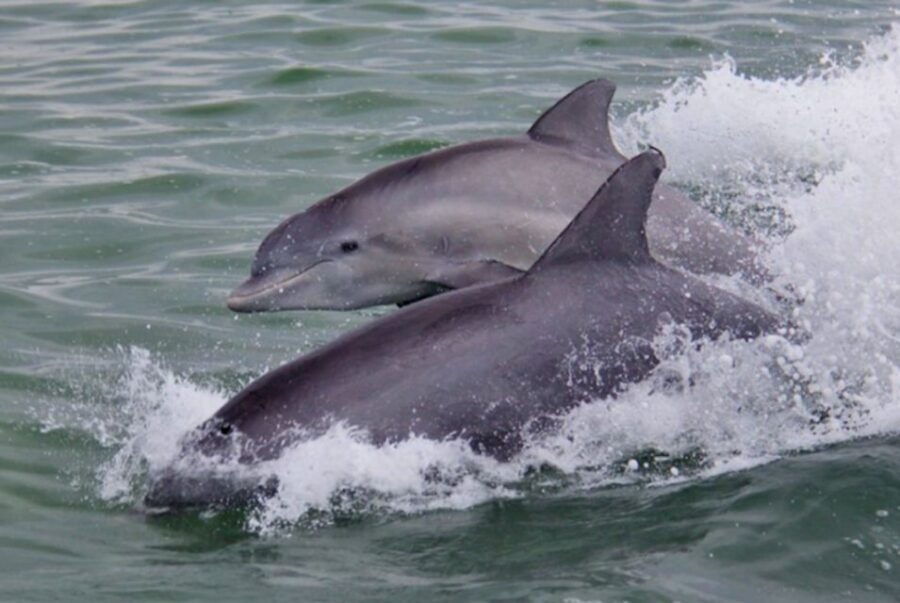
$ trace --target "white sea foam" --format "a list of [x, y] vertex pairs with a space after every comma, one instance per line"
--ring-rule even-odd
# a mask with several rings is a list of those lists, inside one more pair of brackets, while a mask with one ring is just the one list
[[106, 500], [124, 502], [134, 500], [140, 493], [147, 470], [161, 468], [174, 460], [179, 448], [179, 440], [185, 433], [215, 412], [224, 402], [225, 396], [221, 393], [198, 386], [166, 369], [145, 350], [133, 347], [123, 355], [127, 363], [127, 371], [105, 392], [112, 398], [121, 401], [117, 413], [103, 415], [103, 419], [91, 422], [104, 434], [116, 433], [118, 441], [115, 454], [97, 471], [99, 495]]
[[[813, 334], [803, 345], [773, 335], [754, 342], [719, 341], [694, 350], [677, 330], [661, 334], [656, 345], [664, 361], [654, 378], [635, 386], [616, 399], [585, 405], [568, 414], [558, 434], [536, 439], [512, 462], [502, 463], [476, 455], [462, 443], [416, 439], [380, 447], [366, 443], [363, 435], [338, 424], [325, 435], [298, 445], [260, 470], [279, 476], [280, 492], [248, 519], [248, 527], [262, 533], [313, 515], [328, 521], [344, 512], [413, 512], [437, 508], [463, 508], [491, 499], [524, 495], [535, 483], [587, 488], [627, 480], [673, 481], [739, 469], [770, 461], [783, 454], [858, 437], [900, 431], [900, 155], [900, 32], [896, 29], [870, 41], [853, 65], [834, 65], [827, 59], [796, 80], [764, 80], [741, 76], [733, 61], [723, 59], [700, 76], [676, 82], [655, 105], [630, 115], [618, 132], [627, 147], [648, 140], [667, 152], [669, 176], [706, 196], [703, 201], [731, 216], [752, 215], [767, 206], [788, 221], [771, 230], [769, 260], [782, 283], [791, 283], [805, 302], [794, 310], [793, 320]], [[140, 351], [133, 351], [117, 397], [127, 401], [120, 430], [96, 429], [114, 440], [117, 451], [100, 470], [100, 496], [112, 500], [138, 500], [145, 471], [170, 463], [180, 437], [219, 407], [225, 396], [177, 377]], [[554, 468], [535, 475], [534, 467]]]

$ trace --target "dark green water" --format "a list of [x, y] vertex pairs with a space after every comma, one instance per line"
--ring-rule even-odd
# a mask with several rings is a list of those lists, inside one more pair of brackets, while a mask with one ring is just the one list
[[[900, 599], [900, 236], [900, 146], [900, 31], [893, 2], [501, 2], [36, 2], [0, 0], [0, 378], [0, 600], [279, 600], [886, 601]], [[146, 471], [167, 454], [179, 436], [258, 374], [390, 309], [238, 316], [224, 308], [224, 297], [244, 276], [257, 243], [278, 221], [384, 163], [449, 144], [524, 131], [541, 110], [577, 84], [600, 75], [620, 84], [613, 111], [622, 148], [657, 143], [671, 159], [670, 180], [739, 225], [773, 207], [791, 216], [788, 239], [772, 238], [772, 263], [808, 296], [800, 315], [815, 336], [802, 350], [772, 342], [714, 347], [672, 366], [697, 376], [697, 390], [664, 401], [640, 388], [616, 403], [572, 416], [573, 437], [537, 447], [516, 463], [498, 467], [451, 446], [423, 443], [381, 451], [340, 434], [297, 452], [304, 462], [282, 468], [291, 490], [260, 513], [150, 517], [139, 507]], [[623, 462], [650, 448], [678, 455], [702, 449], [704, 462], [622, 474]], [[424, 477], [434, 465], [455, 477], [435, 486]], [[542, 462], [553, 467], [535, 476], [528, 468]]]

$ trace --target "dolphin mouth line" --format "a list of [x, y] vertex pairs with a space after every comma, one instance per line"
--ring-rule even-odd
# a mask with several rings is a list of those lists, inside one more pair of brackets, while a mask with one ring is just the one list
[[250, 300], [257, 299], [270, 293], [276, 289], [284, 288], [307, 273], [313, 268], [324, 263], [333, 261], [326, 258], [312, 263], [300, 271], [289, 275], [284, 278], [261, 289], [244, 295], [233, 293], [229, 296], [229, 302], [242, 302]]

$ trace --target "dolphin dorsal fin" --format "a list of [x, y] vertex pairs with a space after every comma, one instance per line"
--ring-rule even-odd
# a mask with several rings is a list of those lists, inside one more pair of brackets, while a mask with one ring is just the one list
[[548, 266], [567, 264], [580, 261], [615, 261], [633, 263], [653, 262], [649, 251], [645, 228], [645, 223], [655, 185], [665, 165], [665, 159], [660, 151], [652, 148], [630, 160], [617, 169], [529, 270], [528, 275], [537, 272]]
[[598, 157], [623, 157], [615, 146], [610, 135], [608, 116], [609, 107], [616, 88], [614, 83], [605, 79], [596, 79], [583, 84], [571, 92], [542, 114], [529, 130], [528, 135], [536, 141], [572, 147], [580, 153]]

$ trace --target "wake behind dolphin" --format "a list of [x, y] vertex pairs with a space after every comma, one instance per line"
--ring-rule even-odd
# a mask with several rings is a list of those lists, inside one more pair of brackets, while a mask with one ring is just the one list
[[[353, 309], [382, 304], [404, 304], [448, 290], [502, 279], [528, 270], [597, 189], [625, 159], [615, 147], [609, 132], [608, 111], [616, 85], [600, 78], [580, 86], [543, 114], [525, 135], [467, 143], [403, 160], [382, 168], [284, 221], [263, 240], [253, 261], [250, 278], [232, 293], [227, 304], [234, 311], [270, 311], [300, 309]], [[661, 184], [656, 190], [647, 226], [652, 255], [668, 264], [697, 273], [743, 273], [755, 278], [763, 274], [752, 241], [733, 231], [672, 188]]]
[[[183, 441], [182, 458], [230, 459], [249, 464], [279, 457], [291, 444], [322, 433], [339, 421], [366, 434], [374, 444], [401, 441], [415, 435], [437, 440], [463, 438], [475, 451], [502, 459], [516, 455], [529, 435], [552, 431], [555, 418], [581, 403], [614, 396], [629, 384], [645, 379], [658, 364], [651, 342], [660, 329], [670, 323], [685, 325], [694, 339], [728, 336], [747, 339], [779, 329], [779, 320], [766, 310], [659, 263], [650, 254], [645, 228], [654, 188], [665, 161], [656, 150], [643, 153], [620, 167], [533, 266], [524, 274], [428, 299], [374, 321], [313, 352], [264, 375], [234, 397]], [[226, 503], [244, 499], [256, 486], [211, 473], [199, 476], [170, 468], [156, 475], [145, 502], [150, 506], [177, 507]], [[571, 362], [571, 355], [588, 342], [591, 366]]]

